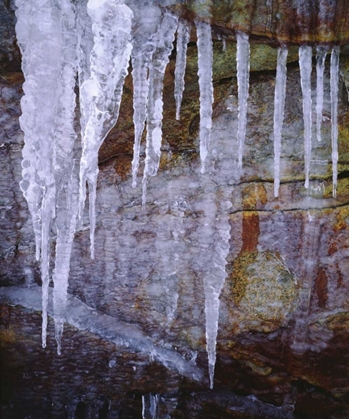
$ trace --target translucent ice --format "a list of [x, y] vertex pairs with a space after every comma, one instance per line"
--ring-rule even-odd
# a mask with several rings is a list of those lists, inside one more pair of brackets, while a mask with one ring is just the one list
[[160, 162], [162, 137], [163, 98], [163, 80], [165, 72], [173, 46], [174, 38], [178, 23], [178, 18], [174, 15], [166, 11], [157, 32], [157, 41], [155, 50], [153, 54], [151, 62], [149, 66], [149, 91], [147, 113], [147, 129], [145, 165], [142, 184], [142, 206], [144, 209], [146, 202], [146, 193], [148, 180], [157, 174]]
[[89, 0], [87, 10], [92, 22], [92, 30], [94, 43], [90, 57], [90, 77], [82, 83], [80, 90], [80, 103], [82, 127], [82, 143], [83, 147], [80, 165], [80, 182], [79, 219], [82, 218], [84, 205], [86, 197], [86, 183], [88, 184], [89, 192], [90, 234], [91, 248], [91, 258], [94, 259], [95, 206], [98, 170], [98, 151], [106, 136], [116, 123], [118, 116], [124, 80], [127, 72], [132, 46], [130, 42], [133, 13], [130, 8], [121, 2], [117, 3], [111, 0], [105, 0], [101, 1]]
[[154, 419], [158, 418], [157, 415], [157, 407], [159, 399], [159, 395], [157, 394], [148, 394], [146, 395], [142, 395], [142, 418], [145, 419]]
[[312, 56], [312, 46], [301, 45], [299, 49], [299, 59], [301, 79], [301, 83], [303, 102], [304, 137], [304, 148], [305, 170], [305, 188], [309, 187], [310, 163], [312, 144], [311, 146], [312, 134], [312, 110], [311, 87]]
[[179, 120], [180, 118], [180, 111], [184, 88], [184, 79], [186, 66], [186, 62], [187, 46], [189, 41], [190, 31], [190, 27], [188, 22], [184, 20], [180, 19], [178, 24], [177, 37], [176, 51], [177, 53], [176, 57], [175, 76], [175, 83], [174, 94], [176, 102], [176, 119]]
[[[56, 272], [54, 278], [56, 300], [61, 300], [61, 305], [55, 305], [56, 334], [58, 314], [63, 325], [63, 319], [70, 261], [70, 251], [75, 229], [76, 213], [70, 209], [72, 198], [72, 184], [73, 152], [76, 136], [73, 126], [75, 105], [76, 43], [75, 20], [75, 9], [69, 0], [62, 0], [59, 8], [52, 5], [50, 1], [34, 1], [30, 3], [17, 1], [17, 36], [23, 57], [22, 66], [26, 81], [24, 85], [25, 96], [22, 101], [22, 110], [21, 125], [25, 135], [25, 144], [23, 150], [23, 179], [21, 186], [33, 218], [37, 249], [37, 258], [40, 258], [42, 283], [42, 346], [46, 347], [47, 313], [48, 292], [50, 277], [50, 233], [53, 221], [56, 221], [57, 231], [56, 254]], [[67, 236], [63, 225], [69, 225], [71, 234]]]
[[328, 47], [319, 45], [316, 50], [317, 51], [316, 60], [317, 58], [316, 70], [317, 74], [316, 97], [316, 126], [317, 138], [318, 142], [321, 142], [321, 132], [322, 122], [323, 114], [322, 116], [323, 108], [324, 82], [323, 83], [324, 72], [324, 67], [326, 55], [328, 51]]
[[274, 109], [274, 196], [278, 197], [280, 181], [280, 161], [281, 145], [282, 129], [284, 114], [285, 97], [286, 91], [287, 69], [287, 59], [288, 51], [287, 47], [282, 47], [278, 49], [278, 52], [275, 90]]
[[332, 161], [333, 183], [333, 197], [336, 198], [337, 178], [338, 147], [338, 93], [339, 71], [339, 61], [340, 47], [335, 45], [332, 50], [331, 56], [330, 69], [330, 75], [331, 97], [331, 131], [332, 153]]
[[238, 96], [238, 128], [237, 137], [239, 146], [238, 147], [238, 164], [241, 169], [242, 165], [244, 145], [246, 135], [247, 115], [247, 104], [249, 88], [250, 55], [249, 37], [246, 33], [236, 32], [237, 46], [237, 53], [236, 57], [237, 63]]
[[205, 172], [205, 162], [208, 152], [208, 147], [210, 140], [212, 124], [213, 85], [212, 80], [212, 67], [213, 53], [211, 27], [210, 25], [204, 22], [198, 21], [196, 24], [197, 31], [198, 61], [198, 70], [200, 93], [200, 134], [199, 132], [200, 142], [201, 174]]
[[149, 87], [149, 82], [148, 75], [150, 63], [157, 44], [157, 29], [161, 19], [161, 13], [160, 8], [155, 5], [149, 5], [145, 8], [135, 8], [135, 32], [133, 36], [133, 49], [131, 54], [132, 64], [133, 90], [133, 103], [134, 113], [133, 118], [135, 134], [134, 141], [134, 151], [132, 165], [132, 175], [133, 179], [132, 186], [136, 187], [139, 164], [140, 147], [141, 139], [144, 129], [146, 119]]

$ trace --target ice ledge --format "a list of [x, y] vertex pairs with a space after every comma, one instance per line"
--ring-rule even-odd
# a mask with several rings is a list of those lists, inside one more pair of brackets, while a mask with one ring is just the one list
[[[99, 313], [94, 309], [88, 306], [75, 297], [68, 294], [67, 301], [66, 322], [72, 326], [80, 330], [85, 330], [97, 335], [106, 340], [114, 343], [119, 346], [124, 346], [148, 355], [155, 361], [160, 362], [169, 369], [173, 370], [190, 379], [198, 381], [204, 381], [204, 375], [202, 371], [191, 362], [186, 359], [176, 351], [155, 345], [152, 341], [145, 333], [135, 326], [119, 321], [113, 317]], [[12, 306], [18, 305], [33, 311], [42, 311], [41, 292], [41, 287], [35, 286], [30, 288], [20, 287], [0, 287], [0, 304], [8, 304]], [[52, 292], [52, 288], [50, 288], [49, 293], [48, 314], [53, 318]]]

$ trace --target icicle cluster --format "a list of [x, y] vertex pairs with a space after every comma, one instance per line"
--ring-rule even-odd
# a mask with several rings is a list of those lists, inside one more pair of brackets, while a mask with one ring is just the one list
[[117, 3], [109, 0], [88, 0], [87, 11], [92, 21], [93, 46], [90, 55], [89, 79], [81, 81], [80, 90], [81, 126], [81, 133], [83, 149], [80, 164], [80, 184], [79, 219], [82, 218], [86, 192], [86, 182], [88, 185], [89, 191], [91, 258], [94, 259], [95, 206], [98, 169], [98, 150], [109, 132], [114, 126], [118, 117], [124, 80], [127, 70], [132, 47], [130, 40], [133, 14], [130, 8], [122, 3]]
[[[303, 45], [299, 47], [299, 60], [303, 106], [304, 136], [305, 188], [309, 188], [311, 156], [312, 152], [312, 96], [311, 79], [313, 50], [311, 46]], [[277, 69], [275, 90], [274, 113], [274, 196], [278, 198], [280, 181], [280, 162], [282, 129], [285, 99], [287, 66], [287, 48], [283, 47], [278, 49]], [[339, 71], [339, 58], [340, 48], [336, 46], [332, 48], [330, 70], [331, 94], [331, 128], [333, 187], [333, 197], [336, 198], [337, 176], [338, 148], [338, 93]], [[316, 135], [318, 142], [322, 141], [321, 129], [322, 130], [324, 85], [323, 79], [324, 75], [324, 68], [326, 56], [329, 51], [329, 46], [318, 45], [316, 50]]]
[[[177, 30], [177, 57], [175, 71], [175, 84], [176, 118], [179, 119], [183, 94], [187, 47], [190, 34], [190, 24], [154, 3], [135, 9], [135, 13], [121, 0], [82, 0], [76, 3], [71, 0], [62, 0], [58, 3], [53, 0], [16, 0], [17, 36], [22, 55], [22, 66], [25, 79], [20, 123], [26, 139], [23, 152], [21, 188], [26, 199], [32, 217], [36, 244], [36, 257], [41, 263], [42, 289], [42, 346], [46, 347], [47, 311], [50, 276], [50, 251], [51, 227], [57, 231], [53, 276], [54, 288], [53, 296], [56, 340], [60, 351], [65, 313], [71, 251], [77, 220], [81, 225], [88, 185], [91, 251], [91, 258], [94, 258], [95, 207], [98, 169], [98, 151], [105, 138], [117, 122], [124, 83], [131, 58], [134, 91], [133, 98], [135, 136], [132, 166], [132, 186], [136, 186], [139, 167], [141, 139], [146, 126], [146, 150], [142, 186], [142, 208], [145, 204], [148, 180], [157, 174], [161, 155], [163, 107], [163, 80]], [[201, 172], [205, 173], [205, 163], [209, 150], [212, 122], [213, 88], [212, 74], [213, 52], [211, 25], [197, 20], [198, 71], [200, 94], [200, 146]], [[209, 360], [210, 386], [213, 387], [219, 312], [219, 296], [225, 280], [225, 266], [229, 240], [228, 227], [219, 228], [218, 265], [204, 277], [207, 349]], [[236, 59], [238, 90], [238, 167], [242, 167], [246, 131], [249, 86], [250, 52], [249, 35], [237, 31], [237, 52]], [[278, 49], [274, 111], [274, 196], [279, 195], [281, 145], [286, 91], [287, 63], [288, 49], [283, 46]], [[312, 137], [312, 101], [311, 96], [312, 46], [302, 45], [299, 50], [304, 126], [305, 187], [309, 188]], [[336, 197], [338, 151], [337, 140], [339, 57], [339, 47], [333, 47], [331, 57], [331, 125], [333, 180], [333, 196]], [[323, 46], [317, 46], [316, 137], [321, 142], [324, 62], [329, 49]], [[75, 164], [77, 134], [74, 128], [76, 101], [74, 90], [78, 74], [82, 152], [79, 170]], [[157, 399], [151, 395], [143, 398], [144, 414], [155, 416]], [[207, 210], [204, 231], [214, 237], [214, 214]], [[208, 201], [207, 209], [213, 205]]]
[[163, 102], [162, 98], [163, 90], [163, 80], [171, 51], [172, 51], [174, 38], [178, 22], [178, 17], [166, 11], [156, 33], [156, 45], [149, 66], [149, 88], [147, 108], [147, 128], [145, 165], [142, 184], [142, 206], [144, 209], [146, 202], [146, 193], [148, 180], [157, 174], [160, 162], [162, 135]]

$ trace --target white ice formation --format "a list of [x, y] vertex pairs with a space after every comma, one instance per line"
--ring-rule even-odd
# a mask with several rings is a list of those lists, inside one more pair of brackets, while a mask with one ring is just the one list
[[165, 12], [156, 34], [156, 44], [149, 67], [149, 88], [147, 110], [147, 123], [146, 152], [145, 165], [142, 184], [142, 208], [145, 208], [147, 186], [149, 179], [157, 174], [159, 167], [161, 154], [162, 132], [163, 104], [163, 83], [166, 67], [169, 61], [169, 57], [172, 51], [174, 38], [178, 23], [178, 17], [171, 13]]
[[157, 29], [161, 19], [161, 12], [158, 6], [149, 4], [145, 9], [135, 10], [135, 17], [137, 24], [135, 27], [133, 38], [133, 47], [131, 55], [132, 61], [133, 93], [133, 103], [134, 113], [133, 118], [135, 135], [134, 140], [134, 151], [132, 165], [132, 186], [136, 188], [137, 182], [137, 177], [139, 166], [140, 145], [142, 136], [144, 129], [147, 116], [147, 109], [149, 90], [149, 81], [148, 76], [150, 63], [157, 44]]
[[190, 35], [190, 26], [188, 22], [180, 18], [178, 25], [177, 35], [176, 54], [175, 76], [175, 80], [174, 95], [176, 103], [176, 119], [179, 120], [180, 118], [180, 112], [181, 106], [185, 83], [184, 79], [186, 66], [187, 44], [188, 46]]
[[200, 144], [201, 173], [205, 173], [205, 162], [208, 152], [208, 148], [210, 140], [212, 123], [213, 86], [212, 77], [212, 71], [213, 51], [211, 30], [211, 26], [204, 22], [196, 21], [197, 35], [198, 59], [198, 70], [200, 93], [200, 133], [199, 131]]
[[149, 394], [145, 395], [142, 395], [142, 418], [145, 419], [154, 419], [158, 418], [157, 412], [157, 408], [160, 396], [157, 394]]
[[276, 77], [274, 104], [274, 196], [278, 198], [280, 182], [280, 160], [281, 148], [282, 128], [284, 116], [284, 111], [286, 90], [287, 70], [287, 62], [288, 48], [284, 46], [278, 49]]
[[312, 58], [312, 46], [302, 45], [299, 49], [299, 60], [301, 79], [301, 83], [303, 102], [304, 137], [304, 149], [305, 171], [305, 188], [309, 188], [310, 165], [312, 145], [312, 110], [311, 87]]
[[80, 164], [80, 182], [79, 219], [82, 220], [84, 204], [86, 197], [86, 184], [88, 184], [89, 192], [90, 232], [91, 250], [91, 258], [94, 258], [95, 206], [98, 169], [98, 150], [109, 132], [115, 125], [118, 117], [124, 81], [127, 72], [132, 46], [130, 41], [133, 13], [130, 8], [121, 2], [115, 2], [111, 0], [90, 0], [87, 4], [87, 11], [92, 21], [93, 45], [90, 56], [90, 75], [88, 79], [83, 81], [80, 87], [80, 94], [82, 153]]
[[316, 69], [317, 76], [316, 95], [316, 125], [317, 139], [320, 143], [322, 139], [321, 131], [323, 115], [323, 104], [324, 84], [324, 80], [323, 82], [324, 75], [325, 61], [328, 50], [328, 46], [318, 45], [316, 51], [317, 51], [316, 60], [317, 58]]
[[[157, 174], [160, 162], [162, 135], [163, 105], [163, 82], [177, 30], [177, 57], [175, 75], [176, 118], [179, 119], [184, 87], [186, 55], [190, 29], [189, 23], [151, 1], [146, 7], [126, 5], [123, 0], [60, 0], [16, 0], [17, 38], [22, 54], [22, 67], [25, 78], [23, 89], [21, 125], [24, 135], [21, 188], [26, 199], [32, 218], [35, 237], [36, 257], [40, 261], [42, 282], [42, 346], [46, 346], [48, 304], [52, 231], [56, 232], [55, 245], [55, 260], [52, 278], [54, 284], [53, 299], [56, 338], [59, 352], [66, 312], [70, 258], [77, 220], [81, 225], [88, 185], [90, 222], [91, 257], [94, 257], [95, 208], [98, 168], [98, 151], [107, 135], [117, 122], [124, 83], [130, 60], [132, 64], [134, 121], [135, 132], [132, 168], [133, 184], [135, 188], [140, 164], [140, 149], [143, 132], [146, 126], [146, 145], [142, 189], [142, 207], [146, 205], [146, 192], [149, 179]], [[210, 387], [213, 388], [220, 300], [220, 293], [224, 284], [226, 258], [229, 251], [229, 226], [227, 220], [214, 218], [220, 207], [207, 192], [201, 238], [203, 247], [210, 241], [215, 251], [214, 261], [203, 258], [209, 266], [204, 275], [207, 350], [209, 362]], [[196, 21], [200, 99], [200, 127], [199, 131], [201, 172], [205, 173], [205, 163], [209, 152], [212, 122], [213, 84], [212, 70], [213, 54], [211, 27], [207, 22]], [[249, 35], [236, 31], [237, 49], [236, 61], [238, 88], [238, 167], [242, 166], [247, 123], [250, 59]], [[274, 112], [274, 196], [279, 195], [281, 142], [286, 91], [287, 47], [280, 47], [278, 51]], [[312, 46], [302, 45], [299, 49], [304, 125], [305, 187], [309, 188], [312, 133], [312, 101], [311, 96]], [[339, 46], [332, 48], [330, 69], [332, 162], [333, 170], [333, 196], [336, 197], [338, 152], [338, 114]], [[321, 141], [324, 94], [323, 83], [325, 58], [329, 48], [319, 45], [317, 53], [316, 136]], [[76, 116], [80, 116], [80, 133], [82, 149], [79, 169], [77, 164], [80, 152], [76, 130]], [[168, 311], [168, 325], [173, 321], [178, 302], [175, 298], [173, 306]], [[168, 266], [169, 276], [176, 272], [176, 267]], [[78, 75], [79, 98], [74, 94]], [[114, 266], [113, 256], [111, 252], [111, 273]]]
[[331, 132], [332, 154], [332, 166], [333, 188], [333, 197], [336, 198], [337, 178], [338, 149], [338, 93], [339, 71], [339, 58], [340, 48], [337, 46], [335, 46], [332, 51], [331, 55], [330, 72], [330, 78], [331, 100]]
[[241, 169], [242, 167], [244, 144], [246, 135], [247, 119], [247, 105], [249, 89], [250, 56], [250, 50], [249, 37], [246, 33], [237, 32], [236, 36], [237, 42], [237, 53], [236, 57], [237, 65], [238, 93], [238, 130], [237, 134], [238, 144], [238, 164]]

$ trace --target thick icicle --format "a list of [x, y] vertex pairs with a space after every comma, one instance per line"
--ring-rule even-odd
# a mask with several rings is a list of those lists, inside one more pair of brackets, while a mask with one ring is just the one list
[[91, 18], [94, 43], [90, 58], [90, 77], [82, 83], [80, 91], [80, 101], [82, 128], [82, 141], [83, 147], [80, 165], [80, 182], [79, 219], [82, 218], [84, 205], [86, 197], [86, 183], [88, 183], [89, 191], [90, 232], [91, 250], [91, 258], [94, 258], [95, 207], [98, 167], [98, 151], [106, 136], [116, 123], [118, 116], [124, 80], [126, 75], [132, 46], [130, 42], [133, 13], [130, 8], [121, 2], [117, 3], [112, 0], [89, 0], [87, 5], [88, 13]]
[[174, 95], [176, 103], [176, 120], [180, 120], [180, 111], [184, 88], [185, 83], [184, 80], [186, 65], [187, 46], [189, 41], [190, 33], [190, 27], [188, 22], [184, 20], [180, 19], [178, 24], [177, 37], [176, 51], [177, 53], [176, 57], [175, 76], [175, 80]]
[[[134, 113], [133, 118], [135, 134], [134, 141], [134, 149], [132, 165], [132, 178], [133, 176], [132, 186], [136, 188], [139, 163], [140, 147], [141, 139], [144, 129], [146, 118], [146, 111], [147, 107], [149, 86], [148, 73], [152, 56], [156, 46], [156, 38], [157, 28], [160, 22], [161, 14], [160, 8], [155, 5], [149, 5], [145, 8], [136, 8], [135, 13], [136, 28], [133, 40], [133, 47], [131, 55], [132, 63], [133, 91], [133, 103]], [[137, 16], [136, 12], [140, 13]]]
[[165, 12], [161, 23], [157, 33], [157, 44], [149, 68], [149, 93], [147, 111], [147, 127], [146, 150], [145, 166], [142, 184], [142, 207], [145, 208], [146, 200], [146, 195], [147, 185], [149, 178], [156, 175], [158, 170], [160, 161], [162, 136], [163, 96], [163, 80], [165, 72], [173, 46], [174, 37], [178, 22], [178, 18], [169, 12]]
[[203, 175], [202, 177], [206, 192], [202, 201], [202, 208], [204, 215], [202, 222], [196, 233], [201, 248], [201, 252], [198, 259], [199, 274], [203, 279], [205, 301], [206, 351], [207, 349], [210, 388], [213, 389], [214, 383], [214, 376], [216, 360], [216, 347], [219, 321], [220, 301], [220, 295], [226, 279], [226, 259], [229, 253], [230, 228], [228, 214], [226, 211], [230, 206], [230, 193], [221, 191], [215, 193], [215, 188], [212, 184], [209, 175]]
[[212, 115], [213, 93], [212, 70], [213, 52], [211, 28], [210, 24], [200, 21], [196, 21], [197, 35], [198, 59], [198, 70], [200, 93], [200, 134], [199, 132], [200, 142], [201, 174], [205, 172], [205, 162], [208, 152], [208, 147], [210, 140], [212, 124]]
[[303, 45], [299, 49], [299, 58], [303, 104], [304, 133], [304, 142], [305, 170], [305, 188], [309, 188], [309, 179], [310, 169], [312, 130], [312, 110], [311, 87], [312, 56], [312, 47]]
[[331, 56], [330, 69], [330, 78], [331, 100], [331, 132], [332, 154], [332, 161], [333, 183], [333, 197], [336, 198], [337, 178], [338, 148], [338, 93], [339, 71], [339, 63], [340, 47], [335, 45], [332, 50]]
[[328, 50], [328, 46], [317, 46], [317, 53], [316, 57], [317, 61], [316, 68], [317, 75], [316, 98], [317, 98], [316, 103], [316, 126], [317, 138], [318, 142], [321, 142], [321, 131], [323, 114], [323, 106], [324, 84], [323, 80], [324, 74], [324, 68], [325, 60]]
[[278, 49], [277, 65], [275, 90], [274, 109], [274, 196], [278, 197], [280, 182], [280, 162], [281, 146], [282, 130], [284, 115], [285, 96], [286, 92], [287, 70], [287, 59], [288, 51], [287, 47], [283, 46]]
[[59, 355], [61, 348], [61, 338], [65, 319], [66, 305], [71, 253], [76, 225], [78, 202], [78, 175], [75, 170], [74, 147], [76, 136], [74, 125], [74, 114], [76, 103], [76, 96], [74, 92], [77, 66], [77, 34], [75, 22], [75, 11], [70, 0], [62, 0], [60, 4], [62, 12], [62, 62], [59, 88], [57, 92], [58, 102], [55, 124], [54, 174], [56, 185], [56, 227], [57, 231], [55, 265], [53, 276], [54, 286], [53, 297], [55, 332]]
[[36, 242], [36, 256], [41, 260], [42, 294], [42, 346], [46, 347], [47, 314], [50, 255], [50, 232], [52, 220], [55, 216], [56, 197], [55, 162], [55, 123], [56, 115], [60, 108], [58, 97], [60, 93], [63, 40], [61, 27], [62, 9], [52, 6], [50, 1], [41, 0], [29, 2], [17, 0], [17, 22], [16, 29], [17, 37], [22, 53], [22, 67], [26, 82], [22, 86], [25, 94], [21, 101], [22, 115], [20, 119], [21, 127], [24, 132], [25, 144], [23, 150], [22, 175], [21, 188], [27, 201], [33, 219]]
[[237, 137], [239, 146], [238, 147], [238, 164], [239, 168], [242, 168], [243, 153], [246, 134], [247, 116], [247, 104], [249, 88], [250, 55], [249, 37], [246, 33], [236, 32], [237, 46], [237, 53], [236, 57], [237, 63], [238, 97], [238, 128]]

